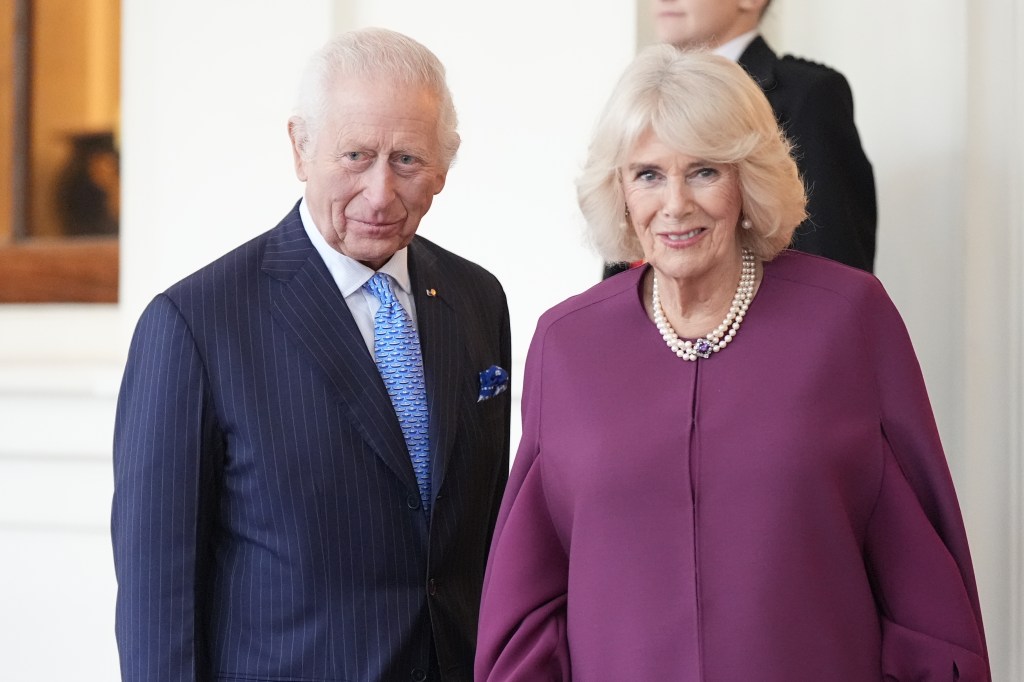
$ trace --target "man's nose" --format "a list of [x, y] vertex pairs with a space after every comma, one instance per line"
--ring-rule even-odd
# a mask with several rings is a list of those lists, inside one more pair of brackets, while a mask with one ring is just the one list
[[379, 160], [364, 175], [364, 185], [363, 194], [374, 208], [380, 209], [386, 207], [395, 198], [395, 175], [393, 170], [385, 160]]

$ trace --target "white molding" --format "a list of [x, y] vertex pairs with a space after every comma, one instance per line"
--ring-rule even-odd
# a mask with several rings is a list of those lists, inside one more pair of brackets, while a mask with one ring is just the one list
[[56, 359], [46, 362], [38, 361], [15, 361], [5, 360], [0, 362], [0, 400], [9, 397], [23, 397], [88, 398], [103, 399], [116, 398], [124, 362], [118, 360], [91, 361], [87, 362]]
[[1009, 417], [1010, 466], [1009, 553], [1010, 569], [1009, 600], [1010, 604], [1009, 637], [1011, 644], [1008, 679], [1024, 680], [1024, 234], [1024, 140], [1019, 124], [1024, 118], [1024, 88], [1021, 84], [1024, 77], [1024, 11], [1015, 2], [1011, 7], [1014, 21], [1012, 47], [1013, 52], [1010, 120], [1015, 122], [1010, 180], [1011, 202], [1011, 219], [1007, 231], [1009, 251], [1011, 255], [1011, 282], [1008, 313], [1010, 334], [1008, 341], [1009, 354], [1008, 371], [1013, 383], [1008, 413]]
[[74, 363], [87, 364], [117, 362], [126, 353], [128, 337], [123, 320], [120, 306], [109, 304], [1, 304], [0, 310], [0, 359], [5, 364], [22, 363], [39, 365], [53, 363], [59, 364]]
[[968, 29], [968, 63], [967, 196], [964, 225], [965, 311], [963, 326], [966, 350], [959, 370], [964, 373], [965, 451], [971, 456], [965, 473], [966, 493], [962, 498], [980, 587], [994, 680], [1024, 680], [1024, 479], [1022, 423], [1024, 419], [1024, 369], [1021, 358], [1024, 347], [1024, 249], [1021, 237], [1024, 226], [1024, 139], [1019, 122], [1024, 114], [1024, 63], [1019, 45], [1024, 37], [1024, 26], [1014, 0], [984, 0], [964, 4]]

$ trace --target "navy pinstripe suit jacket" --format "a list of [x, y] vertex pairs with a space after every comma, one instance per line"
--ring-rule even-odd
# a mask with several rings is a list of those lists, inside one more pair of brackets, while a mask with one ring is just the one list
[[141, 317], [133, 339], [118, 402], [114, 447], [113, 547], [118, 586], [116, 628], [123, 679], [144, 682], [194, 680], [383, 681], [421, 679], [436, 664], [446, 680], [471, 680], [480, 589], [494, 521], [507, 476], [510, 404], [508, 392], [478, 403], [479, 372], [493, 365], [510, 366], [509, 318], [504, 294], [497, 280], [483, 269], [416, 236], [408, 253], [427, 382], [433, 467], [433, 511], [429, 522], [419, 504], [416, 481], [400, 428], [382, 380], [340, 292], [303, 229], [297, 207], [278, 226], [195, 273], [155, 298]]

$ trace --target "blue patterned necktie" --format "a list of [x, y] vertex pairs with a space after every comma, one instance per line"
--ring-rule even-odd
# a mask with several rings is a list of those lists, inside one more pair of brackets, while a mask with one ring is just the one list
[[390, 397], [401, 427], [416, 477], [423, 509], [429, 513], [430, 491], [430, 468], [427, 402], [421, 352], [418, 335], [408, 314], [394, 294], [389, 276], [382, 273], [377, 273], [363, 285], [381, 304], [374, 317], [374, 350], [375, 360]]

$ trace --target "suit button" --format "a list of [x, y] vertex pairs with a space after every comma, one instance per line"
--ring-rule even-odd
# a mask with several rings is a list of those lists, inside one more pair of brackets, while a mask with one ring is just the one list
[[428, 588], [427, 590], [429, 595], [432, 596], [436, 595], [437, 591], [437, 584], [435, 579], [431, 578], [428, 582]]
[[421, 501], [418, 495], [414, 494], [409, 494], [407, 497], [407, 506], [411, 509], [416, 509], [420, 508]]
[[424, 682], [427, 678], [427, 673], [423, 670], [418, 668], [414, 668], [411, 673], [411, 679], [415, 682]]

